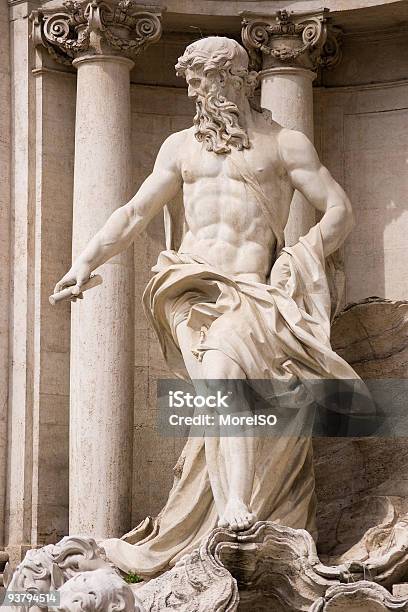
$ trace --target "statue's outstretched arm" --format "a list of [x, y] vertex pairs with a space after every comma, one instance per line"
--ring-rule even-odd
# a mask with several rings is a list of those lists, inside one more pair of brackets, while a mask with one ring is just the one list
[[179, 132], [169, 137], [163, 144], [158, 154], [153, 170], [130, 201], [113, 212], [104, 225], [90, 241], [84, 250], [74, 262], [70, 270], [55, 286], [54, 293], [57, 293], [66, 287], [73, 286], [72, 294], [76, 295], [80, 294], [82, 285], [89, 279], [91, 272], [114, 256], [127, 248], [138, 234], [143, 230], [157, 213], [172, 199], [176, 196], [182, 185], [182, 180], [179, 159], [179, 153], [183, 132]]
[[279, 149], [282, 162], [287, 172], [293, 187], [302, 193], [312, 206], [325, 213], [320, 221], [320, 226], [323, 242], [323, 247], [325, 256], [329, 255], [341, 246], [353, 226], [353, 216], [350, 202], [344, 191], [331, 175], [327, 168], [322, 165], [313, 145], [305, 135], [299, 132], [283, 129], [279, 136]]

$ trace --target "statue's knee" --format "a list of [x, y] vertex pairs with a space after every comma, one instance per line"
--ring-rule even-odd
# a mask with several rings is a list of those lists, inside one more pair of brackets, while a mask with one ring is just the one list
[[229, 357], [218, 351], [210, 351], [204, 356], [207, 357], [203, 361], [203, 373], [205, 392], [207, 396], [211, 396], [211, 400], [216, 397], [218, 402], [214, 407], [216, 411], [221, 413], [230, 412], [239, 412], [245, 409], [245, 404], [243, 387], [245, 376], [240, 367]]

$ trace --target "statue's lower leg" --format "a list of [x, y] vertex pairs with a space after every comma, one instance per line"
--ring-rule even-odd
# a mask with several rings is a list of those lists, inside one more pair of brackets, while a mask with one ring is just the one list
[[[219, 423], [219, 441], [206, 437], [206, 455], [208, 468], [216, 505], [219, 512], [219, 526], [228, 527], [236, 531], [247, 529], [255, 522], [256, 516], [250, 511], [250, 502], [253, 486], [255, 463], [255, 455], [256, 439], [252, 428], [248, 427], [245, 417], [253, 415], [245, 397], [243, 382], [245, 378], [245, 373], [234, 361], [220, 351], [210, 350], [205, 353], [203, 360], [203, 377], [205, 378], [206, 390], [209, 394], [218, 391], [224, 396], [228, 396], [228, 409], [219, 408], [216, 412]], [[216, 489], [217, 478], [213, 477], [213, 469], [217, 469], [217, 463], [214, 456], [216, 452], [222, 453], [226, 468], [225, 472], [227, 493], [225, 502], [225, 494], [222, 500]], [[228, 419], [221, 421], [221, 417], [235, 417], [234, 424]]]

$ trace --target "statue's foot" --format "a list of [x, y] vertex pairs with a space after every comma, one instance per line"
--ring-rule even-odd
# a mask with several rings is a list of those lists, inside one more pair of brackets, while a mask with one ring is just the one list
[[239, 499], [230, 499], [227, 503], [223, 514], [218, 522], [218, 526], [222, 527], [229, 528], [235, 531], [247, 530], [256, 520], [256, 516], [250, 512], [247, 506]]

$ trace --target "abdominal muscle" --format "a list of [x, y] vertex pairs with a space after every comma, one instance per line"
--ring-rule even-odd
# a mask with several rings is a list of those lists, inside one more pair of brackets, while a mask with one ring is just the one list
[[241, 279], [264, 283], [271, 267], [275, 244], [275, 238], [256, 202], [231, 198], [224, 199], [221, 193], [216, 202], [211, 196], [194, 193], [193, 203], [185, 196], [185, 211], [188, 230], [183, 239], [179, 252], [187, 253], [199, 257], [224, 273]]

